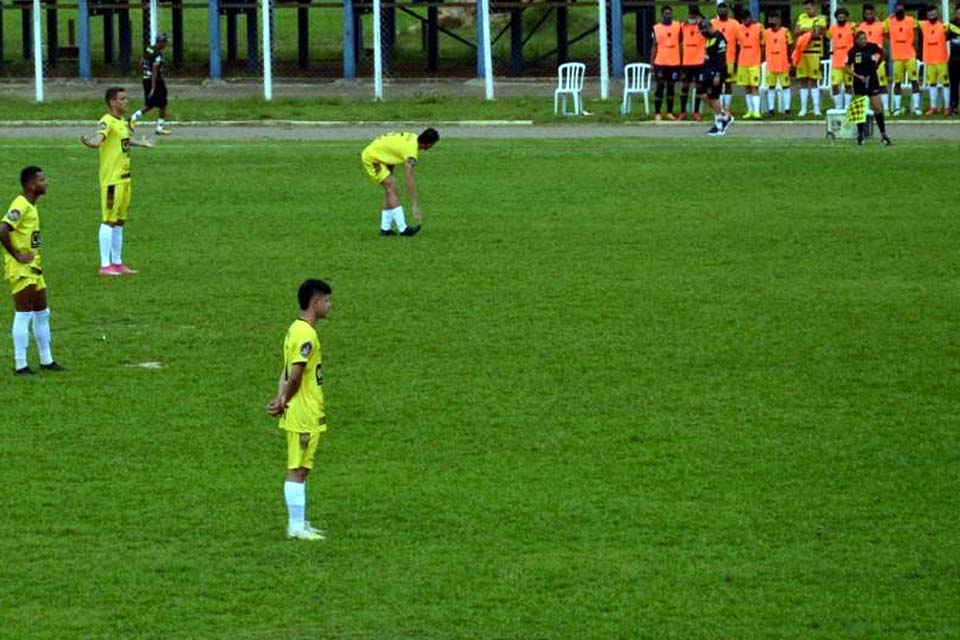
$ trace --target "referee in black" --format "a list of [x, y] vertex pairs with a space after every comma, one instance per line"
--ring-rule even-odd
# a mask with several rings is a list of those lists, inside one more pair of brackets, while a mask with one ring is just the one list
[[954, 116], [958, 115], [958, 98], [960, 98], [960, 4], [955, 9], [954, 18], [952, 22], [949, 26], [949, 60], [948, 64], [949, 72], [950, 100], [950, 114]]
[[[858, 30], [855, 37], [855, 44], [848, 53], [846, 69], [853, 77], [853, 92], [855, 97], [868, 96], [881, 137], [882, 142], [889, 147], [892, 143], [885, 130], [885, 121], [881, 97], [882, 91], [879, 85], [877, 70], [884, 58], [883, 50], [875, 44], [867, 42], [867, 33]], [[858, 144], [863, 145], [865, 127], [865, 123], [858, 123], [858, 133], [857, 140]]]
[[145, 100], [145, 106], [135, 112], [130, 119], [130, 123], [133, 127], [139, 119], [153, 108], [158, 108], [159, 112], [156, 127], [156, 135], [169, 135], [170, 131], [164, 127], [166, 115], [167, 101], [167, 90], [164, 80], [164, 62], [163, 53], [167, 45], [168, 39], [167, 34], [161, 33], [157, 35], [156, 42], [146, 48], [140, 64], [143, 75], [143, 84]]

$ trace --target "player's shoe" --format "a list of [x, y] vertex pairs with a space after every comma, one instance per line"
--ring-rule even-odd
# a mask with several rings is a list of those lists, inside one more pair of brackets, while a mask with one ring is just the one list
[[786, 117], [790, 117], [791, 115], [791, 111], [790, 109], [786, 109], [785, 111], [784, 109], [783, 115]]
[[702, 116], [699, 112], [695, 112], [692, 116], [693, 120], [699, 122], [703, 120]]
[[304, 529], [297, 531], [287, 530], [287, 538], [291, 539], [309, 541], [324, 541], [326, 538], [322, 535], [304, 528]]
[[663, 119], [663, 118], [662, 114], [658, 113], [656, 113], [654, 117], [654, 120], [657, 121], [662, 121]]
[[677, 121], [677, 117], [671, 112], [668, 112], [666, 115], [667, 120], [673, 121]]
[[118, 276], [123, 275], [115, 268], [114, 264], [106, 267], [101, 267], [99, 270], [99, 276]]
[[40, 364], [40, 369], [47, 371], [64, 371], [65, 369], [64, 367], [55, 361], [48, 364]]
[[304, 526], [304, 530], [321, 536], [325, 539], [328, 537], [325, 531], [312, 526], [309, 521], [305, 521]]
[[858, 135], [857, 138], [857, 144], [862, 146], [864, 143], [864, 139], [862, 135]]
[[155, 135], [160, 136], [166, 136], [171, 135], [171, 131], [168, 129], [161, 127], [156, 129], [155, 134]]
[[924, 113], [918, 108], [912, 110], [913, 115], [921, 115]]
[[407, 227], [398, 235], [404, 236], [411, 237], [416, 235], [421, 229], [421, 225], [412, 225]]
[[887, 134], [882, 134], [881, 137], [881, 142], [886, 146], [891, 146], [893, 145], [892, 141]]
[[112, 265], [113, 269], [120, 275], [131, 275], [138, 274], [138, 271], [131, 268], [125, 264], [121, 263]]
[[735, 121], [735, 117], [731, 114], [722, 121], [722, 125], [721, 130], [724, 135], [730, 127]]
[[724, 135], [724, 131], [720, 128], [715, 125], [714, 124], [706, 133], [707, 136], [715, 137]]
[[900, 116], [904, 115], [904, 110], [901, 106], [901, 108], [896, 108], [892, 110], [891, 115], [894, 116]]
[[772, 109], [771, 109], [767, 111], [767, 117], [769, 117], [771, 118], [775, 117], [775, 111]]
[[25, 376], [34, 375], [34, 371], [28, 367], [24, 367], [22, 368], [14, 370], [14, 375], [19, 376]]
[[805, 117], [807, 114], [806, 108], [804, 107], [798, 112], [797, 117]]
[[383, 236], [393, 236], [397, 235], [397, 232], [392, 229], [385, 230], [381, 229], [380, 231], [380, 235]]
[[686, 119], [687, 115], [686, 111], [681, 111], [678, 115], [676, 119], [679, 121], [682, 121]]
[[930, 116], [936, 115], [938, 113], [938, 109], [932, 106], [926, 111], [925, 115]]
[[822, 115], [822, 114], [821, 110], [817, 109], [815, 109], [813, 113], [815, 117], [821, 117]]

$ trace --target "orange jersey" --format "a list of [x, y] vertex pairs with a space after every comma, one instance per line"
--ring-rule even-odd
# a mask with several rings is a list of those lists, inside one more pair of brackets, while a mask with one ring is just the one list
[[737, 36], [737, 43], [740, 49], [738, 59], [738, 64], [742, 66], [761, 66], [761, 51], [762, 29], [759, 23], [754, 22], [748, 25], [741, 24]]
[[884, 38], [885, 28], [883, 23], [875, 19], [872, 23], [862, 22], [857, 25], [857, 31], [863, 31], [867, 36], [867, 41], [883, 48], [884, 44]]
[[895, 17], [888, 18], [885, 25], [885, 31], [889, 34], [891, 47], [891, 56], [893, 60], [907, 60], [916, 59], [916, 50], [914, 45], [915, 39], [915, 32], [917, 28], [917, 24], [914, 18], [910, 16], [905, 16], [902, 20]]
[[702, 65], [705, 60], [706, 41], [700, 31], [699, 24], [691, 24], [686, 22], [681, 26], [682, 42], [682, 64], [686, 66], [695, 66]]
[[669, 25], [659, 23], [655, 25], [653, 29], [656, 46], [656, 53], [653, 64], [659, 66], [678, 66], [681, 64], [680, 41], [681, 28], [679, 23], [674, 22]]
[[832, 55], [831, 60], [833, 69], [840, 69], [846, 66], [848, 52], [854, 45], [854, 41], [855, 29], [853, 24], [849, 23], [843, 26], [836, 24], [831, 25], [827, 32], [827, 37], [831, 40], [832, 46]]
[[736, 62], [736, 40], [740, 25], [738, 21], [732, 18], [722, 20], [719, 18], [714, 18], [711, 22], [713, 28], [722, 34], [727, 44], [726, 55], [727, 62], [732, 64]]
[[920, 26], [923, 40], [923, 60], [925, 64], [943, 64], [948, 62], [948, 55], [946, 33], [946, 26], [939, 20], [932, 23], [928, 20], [922, 22]]
[[784, 73], [789, 72], [790, 67], [788, 47], [791, 41], [790, 31], [781, 27], [777, 29], [768, 28], [764, 30], [764, 55], [767, 65], [767, 73]]

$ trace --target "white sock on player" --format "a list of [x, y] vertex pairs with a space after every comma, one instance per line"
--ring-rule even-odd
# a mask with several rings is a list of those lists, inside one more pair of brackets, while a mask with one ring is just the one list
[[951, 95], [949, 86], [943, 85], [941, 89], [943, 103], [943, 107], [945, 110], [949, 108]]
[[721, 105], [723, 109], [729, 109], [732, 103], [732, 94], [722, 94]]
[[902, 109], [902, 103], [903, 99], [902, 94], [894, 94], [893, 99], [894, 97], [894, 110], [898, 110]]
[[30, 323], [34, 315], [33, 312], [18, 312], [15, 312], [11, 333], [14, 345], [15, 369], [21, 369], [27, 366], [27, 350], [29, 342]]
[[913, 111], [919, 111], [921, 102], [920, 99], [920, 91], [913, 91], [911, 94], [911, 106]]
[[119, 225], [112, 227], [111, 248], [111, 264], [118, 265], [122, 264], [123, 227]]
[[402, 205], [395, 208], [390, 211], [392, 217], [394, 221], [397, 226], [399, 232], [402, 233], [407, 227], [405, 219], [404, 211]]
[[162, 118], [158, 118], [157, 123], [157, 129], [158, 131], [162, 129], [166, 121]]
[[844, 94], [844, 108], [849, 108], [850, 105], [852, 101], [853, 96], [849, 93]]
[[934, 86], [928, 89], [930, 100], [930, 107], [936, 109], [937, 107], [938, 87]]
[[791, 88], [784, 88], [781, 93], [781, 111], [785, 112], [790, 110], [791, 106]]
[[286, 504], [288, 511], [288, 533], [291, 534], [303, 531], [305, 526], [305, 483], [285, 481], [284, 486], [284, 493]]
[[101, 223], [99, 230], [99, 236], [100, 260], [102, 268], [111, 266], [112, 232], [113, 226]]
[[39, 351], [40, 361], [41, 365], [48, 365], [52, 363], [53, 359], [51, 351], [51, 334], [49, 321], [50, 313], [49, 308], [39, 311], [33, 312], [33, 333]]
[[393, 217], [392, 214], [392, 210], [383, 210], [381, 213], [381, 227], [380, 227], [382, 231], [389, 231], [391, 227]]
[[806, 88], [800, 88], [800, 112], [805, 113], [807, 108], [807, 104], [810, 92], [810, 89]]
[[887, 112], [889, 111], [889, 94], [885, 91], [881, 95], [881, 99], [884, 111]]
[[767, 95], [768, 111], [775, 111], [776, 94], [774, 90], [768, 90]]
[[819, 89], [812, 89], [811, 91], [812, 105], [814, 113], [819, 115], [821, 110], [820, 103], [820, 98], [821, 98]]

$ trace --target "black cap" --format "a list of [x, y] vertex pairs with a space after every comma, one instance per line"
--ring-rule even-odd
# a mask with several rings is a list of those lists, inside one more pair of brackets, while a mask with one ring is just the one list
[[156, 42], [167, 42], [169, 38], [168, 37], [166, 33], [157, 33], [156, 40]]

